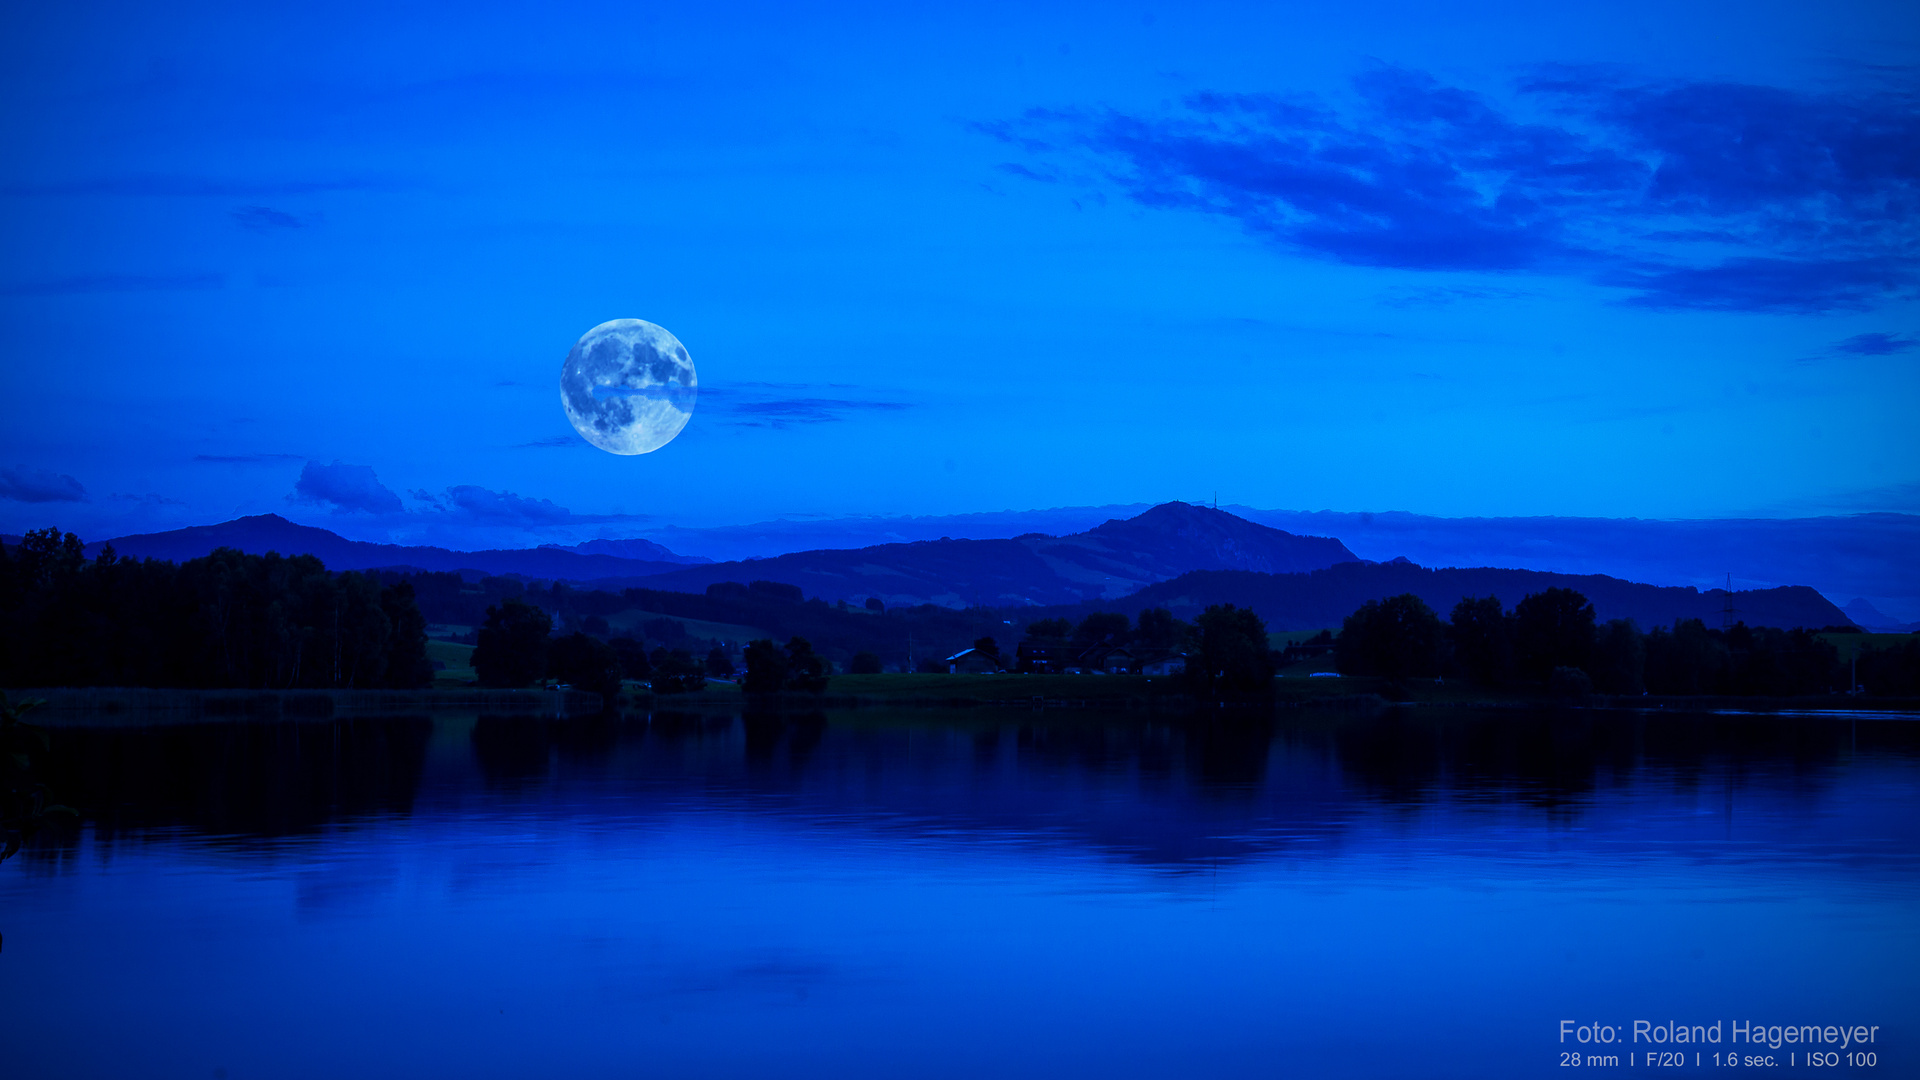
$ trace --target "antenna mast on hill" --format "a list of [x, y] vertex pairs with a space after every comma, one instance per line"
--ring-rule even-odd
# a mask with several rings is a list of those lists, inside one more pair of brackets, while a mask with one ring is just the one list
[[1725, 601], [1722, 613], [1722, 631], [1730, 630], [1733, 624], [1736, 611], [1733, 600], [1733, 592], [1730, 571], [1727, 576], [1727, 584]]

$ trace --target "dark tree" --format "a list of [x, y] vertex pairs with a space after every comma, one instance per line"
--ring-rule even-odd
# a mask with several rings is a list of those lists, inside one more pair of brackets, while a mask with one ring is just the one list
[[[1677, 621], [1671, 629], [1657, 628], [1643, 638], [1646, 691], [1659, 695], [1721, 694], [1744, 696], [1788, 696], [1827, 693], [1847, 685], [1849, 669], [1839, 651], [1817, 631], [1805, 629], [1786, 630], [1737, 624], [1727, 630], [1709, 629], [1698, 619]], [[1595, 657], [1596, 666], [1604, 668], [1607, 662], [1607, 635], [1603, 632]], [[1867, 671], [1867, 657], [1862, 655], [1862, 672]]]
[[617, 703], [621, 678], [620, 665], [611, 647], [586, 633], [578, 632], [552, 640], [549, 647], [548, 676], [579, 689], [600, 693], [606, 707], [611, 708]]
[[792, 690], [816, 694], [823, 693], [828, 684], [830, 670], [827, 661], [816, 654], [807, 639], [796, 636], [791, 638], [787, 646], [787, 687]]
[[1691, 695], [1727, 692], [1732, 658], [1727, 646], [1698, 619], [1676, 620], [1672, 629], [1656, 628], [1645, 638], [1645, 685], [1649, 693], [1666, 695]]
[[430, 686], [434, 679], [432, 662], [427, 655], [426, 620], [419, 610], [411, 583], [401, 582], [381, 589], [380, 606], [390, 628], [386, 646], [385, 681], [389, 687], [406, 689]]
[[1594, 688], [1603, 694], [1636, 695], [1645, 691], [1646, 646], [1644, 637], [1630, 619], [1615, 619], [1607, 622], [1598, 632], [1589, 671]]
[[1085, 645], [1104, 644], [1124, 644], [1129, 636], [1130, 627], [1128, 618], [1124, 613], [1096, 612], [1085, 617], [1075, 629], [1073, 637], [1076, 643]]
[[762, 580], [748, 582], [747, 588], [749, 592], [789, 603], [797, 604], [804, 601], [804, 592], [800, 586], [785, 583]]
[[1448, 633], [1455, 664], [1474, 682], [1484, 687], [1502, 686], [1511, 675], [1513, 663], [1510, 620], [1497, 596], [1462, 599], [1452, 611]]
[[1730, 653], [1726, 692], [1738, 695], [1786, 696], [1825, 693], [1844, 685], [1837, 650], [1814, 630], [1798, 629], [1789, 631], [1768, 627], [1748, 627], [1743, 621], [1718, 635]]
[[1176, 618], [1165, 608], [1144, 609], [1138, 615], [1132, 637], [1135, 644], [1150, 650], [1174, 650], [1184, 647], [1193, 627]]
[[725, 678], [735, 674], [735, 665], [724, 647], [716, 645], [709, 650], [706, 661], [706, 674], [716, 677]]
[[1436, 676], [1444, 663], [1445, 634], [1437, 615], [1418, 597], [1409, 593], [1367, 603], [1346, 619], [1335, 641], [1336, 664], [1343, 674], [1384, 676], [1391, 679]]
[[547, 662], [548, 638], [553, 626], [546, 612], [517, 599], [508, 599], [499, 605], [487, 608], [487, 622], [479, 629], [478, 644], [471, 659], [479, 681], [484, 686], [498, 688], [524, 687], [545, 673]]
[[648, 639], [669, 648], [683, 647], [688, 635], [683, 621], [662, 617], [645, 620], [641, 628]]
[[1581, 593], [1570, 589], [1554, 587], [1537, 594], [1530, 594], [1516, 606], [1514, 614], [1514, 640], [1516, 664], [1521, 674], [1538, 685], [1546, 682], [1555, 667], [1586, 669], [1590, 663], [1595, 635], [1595, 615], [1593, 607]]
[[1188, 687], [1198, 696], [1211, 698], [1257, 696], [1271, 693], [1275, 666], [1264, 622], [1250, 609], [1226, 605], [1210, 605], [1196, 620], [1198, 640], [1196, 653], [1189, 657], [1185, 670]]
[[617, 637], [607, 643], [618, 664], [623, 678], [645, 680], [651, 675], [652, 666], [643, 644], [632, 637]]
[[610, 632], [610, 624], [604, 616], [597, 614], [589, 614], [580, 620], [580, 628], [586, 633], [601, 638], [607, 637]]
[[1554, 669], [1548, 680], [1548, 691], [1554, 697], [1578, 699], [1589, 697], [1594, 691], [1594, 684], [1587, 672], [1581, 669], [1561, 666]]
[[[1859, 683], [1870, 694], [1887, 697], [1920, 697], [1920, 638], [1909, 637], [1906, 641], [1879, 648], [1865, 648], [1858, 653], [1857, 664]], [[1839, 682], [1845, 684], [1849, 679], [1842, 670]]]
[[870, 651], [861, 651], [852, 657], [849, 664], [849, 672], [856, 675], [873, 674], [878, 674], [882, 672], [882, 660], [878, 655]]
[[865, 609], [878, 613], [883, 613], [885, 610], [885, 603], [878, 597], [868, 597], [864, 603]]
[[973, 643], [973, 649], [984, 656], [990, 657], [999, 663], [1001, 655], [999, 647], [994, 638], [988, 636], [976, 639]]
[[771, 640], [761, 639], [749, 642], [744, 652], [746, 671], [742, 684], [743, 690], [749, 693], [773, 693], [785, 690], [789, 671], [787, 654]]
[[707, 679], [703, 664], [686, 649], [662, 649], [656, 650], [650, 659], [653, 667], [650, 684], [656, 694], [674, 694], [692, 692], [705, 689]]
[[1073, 626], [1067, 619], [1061, 618], [1040, 619], [1026, 625], [1026, 633], [1029, 638], [1044, 641], [1065, 641], [1073, 631]]
[[63, 534], [56, 528], [28, 531], [15, 550], [16, 576], [24, 588], [47, 586], [72, 577], [85, 565], [84, 543], [72, 532]]

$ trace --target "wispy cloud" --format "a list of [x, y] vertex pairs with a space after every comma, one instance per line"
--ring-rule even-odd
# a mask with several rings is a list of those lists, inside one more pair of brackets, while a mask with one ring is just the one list
[[1220, 215], [1287, 251], [1354, 264], [1415, 270], [1567, 275], [1633, 290], [1632, 303], [1651, 307], [1803, 312], [1868, 307], [1911, 289], [1920, 276], [1920, 217], [1910, 210], [1920, 193], [1920, 111], [1909, 94], [1822, 95], [1732, 83], [1636, 83], [1594, 70], [1548, 68], [1521, 82], [1507, 105], [1414, 71], [1382, 67], [1355, 79], [1352, 108], [1284, 95], [1198, 93], [1172, 113], [1154, 115], [1105, 110], [1034, 110], [1015, 122], [977, 125], [980, 130], [1036, 155], [1091, 165], [1085, 183], [1118, 187], [1139, 205]]
[[1778, 258], [1732, 258], [1712, 266], [1620, 269], [1598, 275], [1597, 281], [1638, 290], [1627, 302], [1642, 307], [1801, 313], [1819, 313], [1837, 309], [1867, 310], [1914, 279], [1912, 260], [1888, 258], [1837, 260]]
[[527, 498], [511, 492], [498, 492], [472, 485], [458, 485], [448, 489], [446, 499], [449, 510], [483, 523], [538, 525], [566, 523], [572, 516], [569, 510], [546, 499]]
[[209, 272], [189, 272], [169, 274], [86, 274], [0, 286], [0, 295], [27, 296], [103, 293], [216, 290], [225, 287], [225, 275]]
[[532, 529], [554, 526], [628, 522], [652, 519], [650, 514], [578, 514], [547, 499], [523, 496], [509, 491], [496, 491], [475, 485], [455, 485], [438, 494], [421, 489], [409, 491], [409, 497], [425, 505], [424, 510], [408, 515], [410, 521], [497, 527], [504, 526]]
[[1834, 351], [1853, 355], [1874, 356], [1891, 354], [1908, 350], [1920, 345], [1920, 341], [1911, 336], [1879, 332], [1857, 334], [1833, 345]]
[[850, 414], [865, 412], [889, 412], [909, 409], [909, 405], [897, 402], [815, 398], [794, 398], [790, 399], [741, 403], [732, 407], [733, 413], [762, 418], [774, 424], [835, 422], [847, 419]]
[[1040, 172], [1019, 163], [1008, 162], [1000, 164], [998, 168], [1002, 171], [1021, 178], [1046, 183], [1056, 183], [1059, 177], [1049, 174]]
[[783, 429], [793, 425], [840, 422], [860, 414], [899, 412], [913, 408], [912, 403], [890, 400], [809, 394], [805, 391], [858, 389], [850, 384], [830, 383], [824, 384], [745, 382], [718, 387], [702, 387], [700, 393], [733, 426]]
[[557, 435], [514, 445], [515, 448], [538, 449], [565, 448], [585, 444], [579, 437], [571, 435]]
[[240, 227], [258, 232], [305, 228], [306, 222], [292, 214], [263, 205], [250, 205], [237, 208], [231, 212], [231, 216]]
[[88, 502], [88, 495], [83, 485], [71, 475], [56, 473], [45, 468], [0, 467], [0, 499], [32, 503], [67, 502]]
[[903, 402], [851, 402], [837, 398], [786, 398], [777, 402], [742, 402], [731, 409], [735, 415], [735, 427], [768, 427], [772, 429], [844, 421], [856, 413], [891, 413], [913, 407]]

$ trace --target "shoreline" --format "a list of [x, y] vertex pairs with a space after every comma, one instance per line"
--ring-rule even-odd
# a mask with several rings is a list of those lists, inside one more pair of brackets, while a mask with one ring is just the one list
[[[622, 693], [614, 708], [672, 711], [743, 710], [779, 712], [882, 709], [1067, 711], [1127, 711], [1248, 714], [1320, 709], [1372, 712], [1390, 708], [1595, 711], [1809, 717], [1874, 714], [1888, 718], [1920, 718], [1920, 699], [1828, 696], [1786, 698], [1595, 695], [1577, 699], [1539, 695], [1462, 692], [1413, 693], [1380, 685], [1327, 686], [1309, 694], [1278, 692], [1270, 699], [1210, 702], [1145, 686], [1039, 685], [1025, 681], [1015, 685], [1002, 678], [978, 687], [941, 686], [919, 694], [910, 686], [887, 687], [891, 692], [754, 695], [715, 690], [669, 695]], [[25, 718], [31, 723], [110, 718], [132, 721], [316, 720], [361, 715], [445, 711], [583, 718], [603, 712], [602, 696], [594, 692], [523, 689], [313, 690], [95, 688], [6, 688], [9, 701], [42, 700]], [[1354, 685], [1379, 681], [1354, 679]]]

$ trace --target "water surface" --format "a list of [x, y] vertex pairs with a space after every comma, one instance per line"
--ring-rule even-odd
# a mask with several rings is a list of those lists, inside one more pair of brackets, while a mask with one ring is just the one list
[[105, 718], [56, 730], [57, 786], [88, 818], [0, 867], [0, 999], [8, 1016], [10, 1075], [41, 1077], [766, 1077], [1542, 1076], [1562, 1072], [1561, 1020], [1880, 1024], [1873, 1075], [1908, 1076], [1920, 981], [1920, 724], [1873, 718], [1481, 713], [1454, 709], [1227, 720], [1053, 711], [641, 714], [591, 720], [460, 715], [138, 726]]

